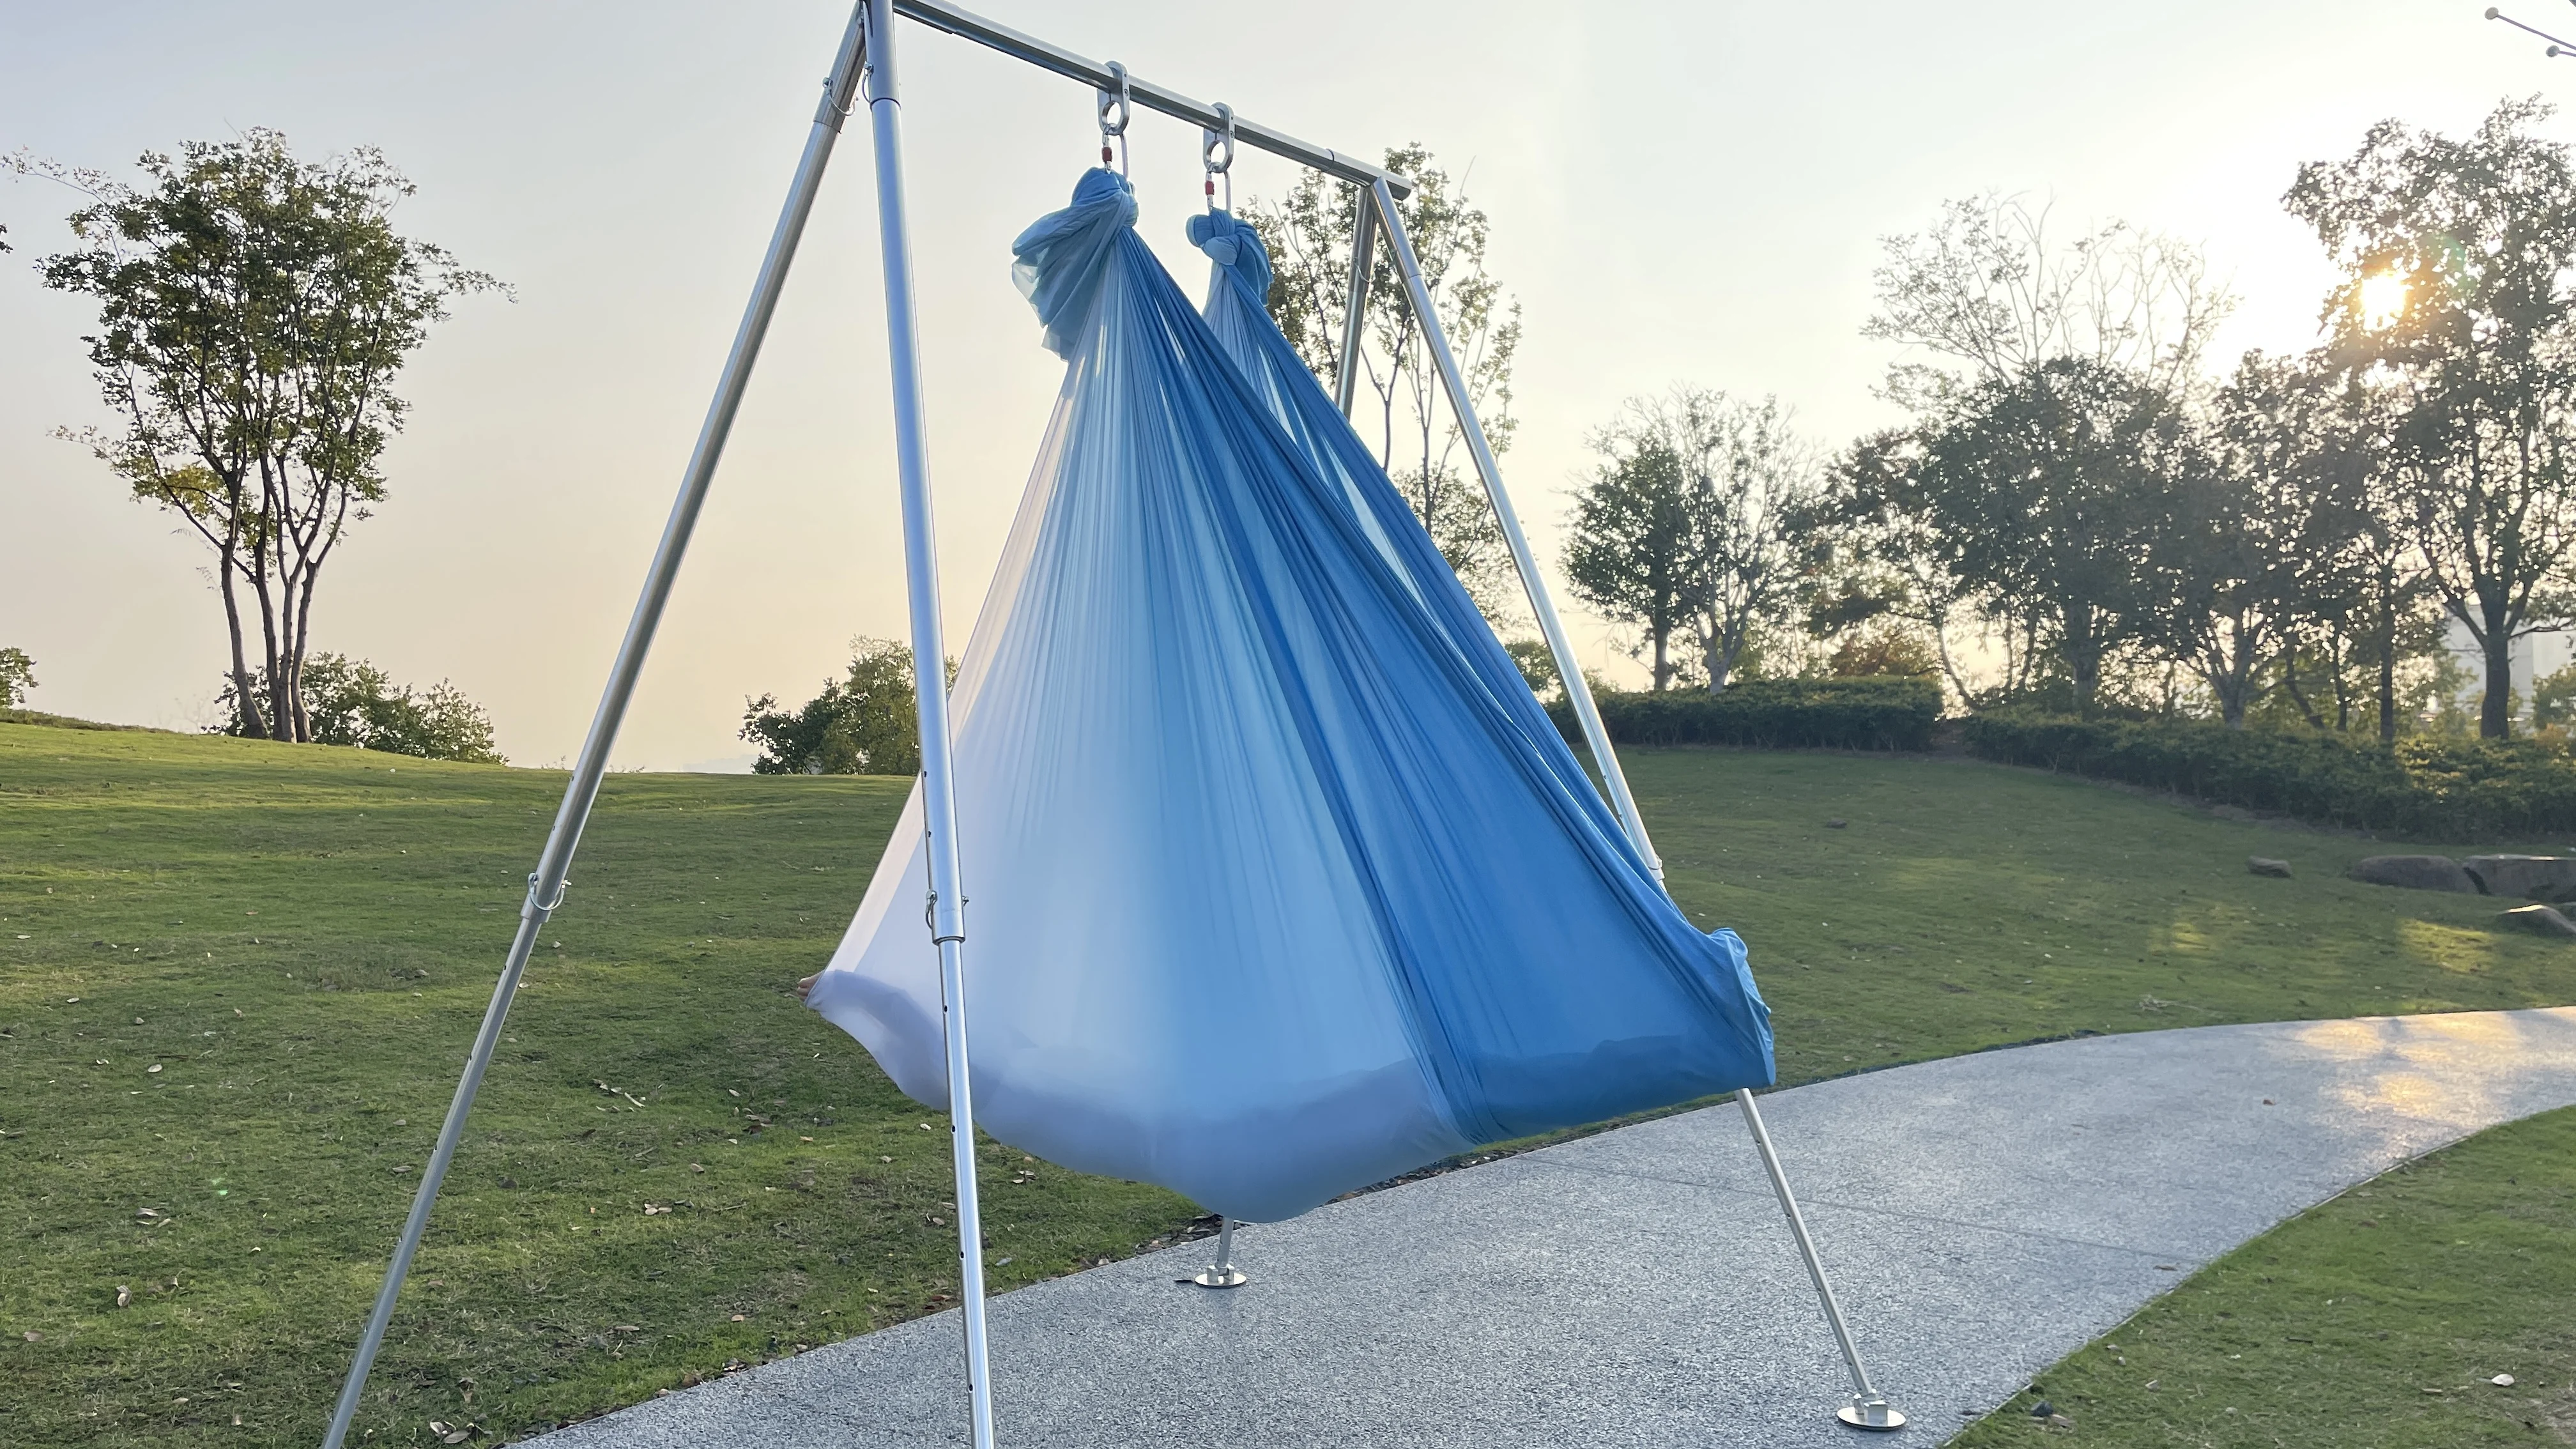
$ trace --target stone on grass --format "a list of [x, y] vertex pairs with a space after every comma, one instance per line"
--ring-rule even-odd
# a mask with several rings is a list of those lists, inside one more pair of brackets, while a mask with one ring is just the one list
[[2291, 878], [2293, 874], [2290, 864], [2285, 860], [2255, 856], [2247, 858], [2247, 867], [2250, 873], [2259, 876], [2279, 878]]
[[2531, 904], [2503, 912], [2499, 918], [2502, 923], [2527, 931], [2555, 938], [2576, 938], [2576, 923], [2556, 908], [2546, 904]]
[[2498, 855], [2471, 856], [2462, 864], [2489, 895], [2543, 901], [2576, 896], [2576, 856]]
[[2351, 869], [2351, 878], [2361, 882], [2406, 888], [2481, 894], [2479, 884], [2452, 858], [2439, 855], [2392, 855], [2364, 858]]

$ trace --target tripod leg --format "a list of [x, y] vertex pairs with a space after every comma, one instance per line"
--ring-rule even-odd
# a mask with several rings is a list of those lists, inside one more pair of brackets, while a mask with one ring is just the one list
[[855, 93], [863, 30], [854, 11], [788, 196], [636, 608], [535, 873], [504, 968], [464, 1069], [335, 1408], [323, 1449], [341, 1449], [409, 1270], [536, 938], [562, 899], [572, 856], [598, 792], [610, 753], [777, 302], [843, 118]]
[[1836, 1416], [1844, 1423], [1858, 1428], [1893, 1431], [1907, 1422], [1873, 1387], [1831, 1287], [1750, 1089], [1735, 1094], [1850, 1374], [1856, 1391]]

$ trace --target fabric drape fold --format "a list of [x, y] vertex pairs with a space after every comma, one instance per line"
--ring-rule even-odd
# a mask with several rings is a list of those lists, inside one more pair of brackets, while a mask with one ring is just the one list
[[[957, 683], [954, 717], [973, 1059], [980, 1124], [1006, 1142], [1076, 1169], [1165, 1184], [1231, 1217], [1270, 1221], [1474, 1146], [1771, 1080], [1768, 1020], [1733, 934], [1698, 932], [1662, 894], [1419, 525], [1259, 308], [1268, 264], [1250, 230], [1228, 217], [1192, 229], [1228, 257], [1203, 319], [1136, 235], [1126, 179], [1099, 169], [1015, 244], [1015, 277], [1067, 367], [1065, 383]], [[809, 1000], [867, 1046], [906, 1094], [935, 1107], [945, 1100], [936, 954], [920, 921], [926, 894], [917, 791], [853, 924]]]

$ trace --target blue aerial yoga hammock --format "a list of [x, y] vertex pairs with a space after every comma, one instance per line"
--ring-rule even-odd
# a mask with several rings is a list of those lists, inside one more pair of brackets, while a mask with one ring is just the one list
[[[1269, 1221], [1474, 1146], [1771, 1080], [1768, 1020], [1732, 932], [1698, 932], [1661, 893], [1402, 502], [1305, 374], [1265, 376], [1255, 338], [1210, 329], [1133, 231], [1135, 204], [1123, 177], [1098, 169], [1015, 243], [1015, 276], [1068, 368], [1056, 409], [955, 689], [955, 749], [977, 1119], [994, 1136], [1070, 1168], [1161, 1183], [1235, 1218]], [[903, 1091], [934, 1108], [946, 1102], [937, 959], [920, 915], [927, 893], [917, 789], [852, 926], [808, 1000], [867, 1046]]]

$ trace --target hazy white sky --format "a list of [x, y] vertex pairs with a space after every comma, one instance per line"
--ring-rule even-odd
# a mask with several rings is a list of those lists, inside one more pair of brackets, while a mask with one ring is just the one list
[[[2220, 350], [2306, 344], [2327, 276], [2314, 243], [2276, 204], [2299, 161], [2347, 154], [2377, 118], [2464, 130], [2498, 100], [2576, 81], [2576, 66], [2480, 16], [2484, 0], [2074, 5], [2027, 0], [1799, 5], [1314, 0], [1237, 12], [1160, 0], [984, 0], [987, 14], [1320, 143], [1364, 155], [1408, 139], [1428, 143], [1493, 217], [1493, 268], [1525, 306], [1517, 442], [1504, 467], [1547, 556], [1587, 432], [1629, 396], [1680, 380], [1784, 398], [1829, 443], [1889, 418], [1869, 392], [1890, 353], [1859, 338], [1879, 236], [1922, 226], [1942, 199], [1992, 188], [2051, 195], [2070, 224], [2118, 216], [2200, 241], [2246, 300]], [[317, 609], [317, 642], [422, 682], [448, 676], [491, 707], [513, 760], [548, 764], [576, 749], [805, 131], [846, 10], [830, 0], [713, 4], [48, 4], [0, 3], [0, 147], [122, 172], [140, 151], [272, 125], [308, 155], [374, 143], [420, 184], [399, 224], [512, 283], [517, 300], [467, 299], [403, 379], [414, 419], [387, 461], [394, 497], [335, 557]], [[851, 635], [903, 631], [867, 151], [859, 129], [841, 151], [618, 755], [629, 768], [742, 768], [735, 733], [746, 694], [806, 695], [841, 664]], [[48, 431], [103, 419], [77, 341], [91, 314], [33, 279], [77, 197], [42, 182], [0, 180], [0, 214], [19, 250], [0, 261], [0, 638], [39, 660], [38, 708], [182, 728], [209, 716], [223, 656], [221, 620], [197, 546]], [[1007, 275], [1009, 237], [1062, 200], [1095, 146], [1087, 90], [916, 27], [905, 30], [908, 136], [949, 626], [963, 641], [1059, 377]], [[1199, 195], [1194, 129], [1143, 115], [1132, 133], [1143, 229], [1194, 294], [1205, 268], [1179, 234]], [[1237, 166], [1237, 193], [1276, 194], [1291, 176], [1256, 152]], [[1609, 661], [1605, 631], [1578, 626], [1586, 663]], [[2514, 0], [2538, 24], [2566, 18], [2535, 0]]]

